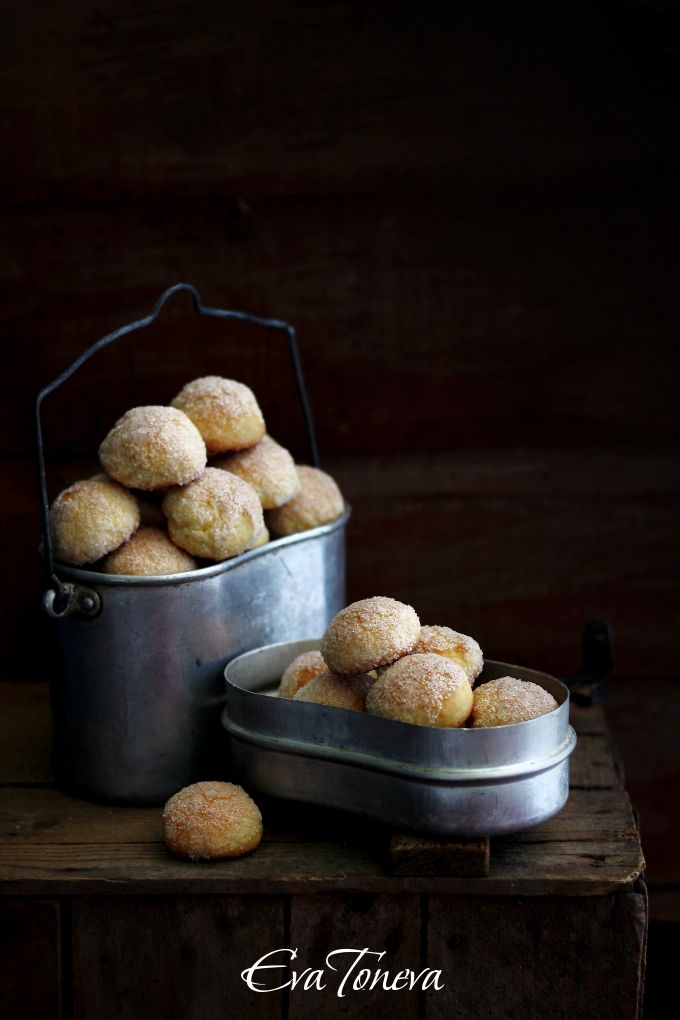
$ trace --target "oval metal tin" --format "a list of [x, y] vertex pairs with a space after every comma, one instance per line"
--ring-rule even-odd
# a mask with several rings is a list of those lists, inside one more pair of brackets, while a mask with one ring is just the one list
[[399, 827], [436, 835], [478, 837], [519, 831], [538, 824], [559, 811], [568, 797], [569, 757], [577, 741], [569, 722], [569, 695], [565, 686], [547, 673], [487, 660], [481, 682], [510, 674], [538, 684], [555, 696], [559, 707], [543, 717], [518, 724], [482, 729], [451, 729], [411, 725], [346, 710], [271, 697], [262, 692], [276, 684], [287, 665], [301, 652], [319, 648], [320, 640], [308, 640], [262, 647], [235, 658], [226, 666], [227, 705], [221, 719], [229, 735], [233, 768], [246, 786], [271, 796], [335, 807]]

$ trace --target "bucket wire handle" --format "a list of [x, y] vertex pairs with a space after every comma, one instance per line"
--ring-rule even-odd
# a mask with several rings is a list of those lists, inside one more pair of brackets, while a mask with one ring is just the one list
[[57, 575], [55, 569], [53, 545], [49, 520], [49, 507], [41, 411], [43, 401], [76, 373], [78, 369], [96, 353], [126, 335], [149, 326], [156, 320], [167, 301], [177, 293], [185, 292], [190, 295], [196, 313], [204, 316], [248, 322], [265, 328], [282, 330], [287, 334], [291, 358], [306, 429], [311, 461], [315, 467], [319, 467], [319, 456], [313, 417], [298, 347], [296, 331], [293, 326], [283, 320], [266, 318], [239, 311], [227, 310], [204, 306], [197, 288], [187, 283], [178, 283], [168, 288], [160, 295], [152, 312], [144, 318], [125, 325], [102, 337], [85, 350], [68, 368], [38, 392], [35, 404], [35, 435], [44, 555], [49, 583], [54, 587], [54, 594], [50, 601], [50, 615], [57, 616], [65, 615], [72, 600], [72, 585], [65, 584]]

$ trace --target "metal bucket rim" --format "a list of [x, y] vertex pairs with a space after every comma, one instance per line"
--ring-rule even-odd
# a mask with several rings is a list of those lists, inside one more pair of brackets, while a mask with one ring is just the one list
[[351, 516], [351, 505], [345, 501], [343, 513], [333, 521], [323, 525], [270, 541], [264, 545], [234, 557], [191, 571], [165, 575], [135, 575], [107, 574], [85, 568], [60, 563], [56, 564], [57, 570], [72, 579], [92, 584], [129, 587], [153, 587], [191, 583], [221, 575], [239, 567], [245, 563], [266, 555], [279, 549], [312, 540], [345, 527]]

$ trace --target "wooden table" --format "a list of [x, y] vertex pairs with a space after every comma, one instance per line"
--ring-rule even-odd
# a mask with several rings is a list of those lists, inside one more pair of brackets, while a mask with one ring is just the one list
[[[444, 1017], [611, 1018], [639, 1016], [644, 971], [647, 907], [639, 833], [601, 710], [574, 710], [579, 742], [572, 759], [572, 785], [569, 803], [557, 817], [530, 832], [492, 840], [490, 873], [486, 878], [399, 876], [390, 874], [387, 850], [390, 835], [382, 828], [312, 808], [265, 804], [265, 838], [255, 854], [236, 861], [193, 864], [171, 859], [163, 845], [159, 809], [107, 806], [76, 799], [56, 789], [50, 769], [48, 695], [43, 685], [0, 683], [0, 995], [8, 1018], [179, 1018], [186, 1020], [234, 1017], [392, 1016], [397, 1009], [401, 1020]], [[335, 957], [338, 973], [323, 964], [330, 950], [366, 948], [387, 953], [359, 965], [390, 971], [440, 969], [442, 990], [353, 991], [348, 980], [341, 998], [336, 993], [351, 956]], [[293, 968], [323, 968], [324, 990], [285, 989], [258, 995], [239, 976], [265, 953], [290, 946], [299, 951]], [[261, 972], [270, 987], [289, 980], [284, 971]]]

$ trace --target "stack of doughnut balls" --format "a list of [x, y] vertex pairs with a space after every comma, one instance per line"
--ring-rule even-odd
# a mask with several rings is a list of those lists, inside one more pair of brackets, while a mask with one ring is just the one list
[[490, 727], [522, 722], [544, 715], [559, 706], [551, 694], [535, 683], [508, 676], [474, 686], [484, 667], [483, 653], [478, 643], [471, 637], [444, 626], [422, 626], [414, 608], [391, 598], [379, 596], [352, 603], [333, 618], [322, 640], [320, 651], [303, 652], [285, 669], [278, 691], [278, 697], [366, 712], [395, 721], [435, 727]]
[[95, 565], [103, 573], [131, 575], [166, 575], [196, 570], [203, 561], [221, 562], [268, 543], [271, 535], [279, 538], [335, 521], [344, 511], [343, 497], [335, 481], [320, 469], [295, 464], [291, 454], [266, 433], [265, 421], [253, 392], [245, 384], [217, 376], [205, 376], [188, 383], [167, 406], [134, 407], [119, 419], [99, 447], [99, 458], [104, 472], [71, 485], [58, 496], [50, 508], [50, 526], [57, 560], [77, 566]]
[[[402, 722], [435, 727], [495, 727], [531, 720], [559, 707], [552, 695], [537, 684], [508, 676], [474, 686], [484, 667], [481, 646], [471, 637], [444, 626], [422, 626], [413, 607], [383, 595], [358, 601], [340, 611], [332, 620], [322, 640], [321, 650], [302, 653], [284, 671], [277, 694], [280, 698], [359, 711]], [[260, 811], [245, 791], [231, 783], [197, 783], [174, 794], [164, 809], [165, 842], [175, 855], [193, 860], [237, 857], [258, 847], [263, 832]]]

